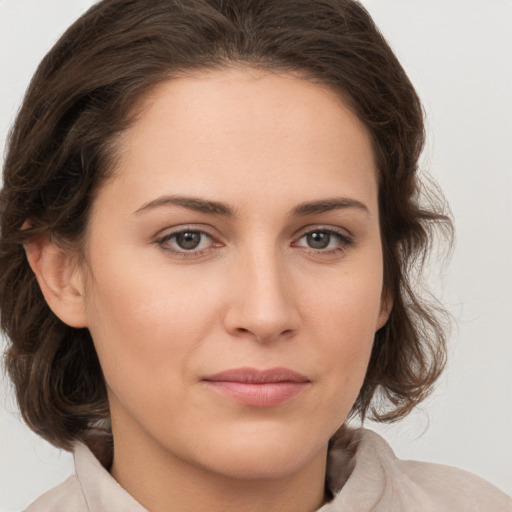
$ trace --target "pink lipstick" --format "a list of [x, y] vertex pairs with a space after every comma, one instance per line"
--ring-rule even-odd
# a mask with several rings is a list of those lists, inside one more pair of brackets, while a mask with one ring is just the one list
[[302, 392], [310, 383], [309, 379], [303, 375], [285, 368], [276, 368], [265, 370], [259, 370], [251, 368], [238, 368], [225, 371], [203, 378], [203, 382], [212, 390], [245, 405], [256, 407], [271, 407], [284, 403]]

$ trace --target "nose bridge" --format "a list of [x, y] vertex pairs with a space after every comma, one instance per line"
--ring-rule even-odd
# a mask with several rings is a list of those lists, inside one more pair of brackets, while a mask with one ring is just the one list
[[289, 334], [297, 329], [298, 319], [298, 313], [292, 291], [292, 283], [288, 275], [284, 257], [274, 245], [261, 243], [258, 247], [253, 247], [240, 255], [234, 277], [237, 283], [236, 290], [229, 312], [229, 329], [236, 333], [252, 333], [259, 341], [269, 341], [283, 334]]

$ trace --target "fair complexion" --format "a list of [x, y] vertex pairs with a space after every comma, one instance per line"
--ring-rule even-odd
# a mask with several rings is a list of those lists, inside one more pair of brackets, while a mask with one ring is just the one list
[[[138, 119], [121, 137], [115, 175], [102, 187], [94, 201], [86, 237], [85, 262], [77, 266], [50, 241], [36, 242], [26, 250], [50, 306], [68, 325], [89, 327], [107, 383], [115, 444], [112, 474], [149, 511], [313, 511], [323, 504], [328, 440], [344, 421], [361, 388], [376, 330], [385, 323], [389, 306], [382, 301], [382, 255], [377, 202], [377, 173], [369, 136], [363, 125], [332, 90], [293, 76], [241, 68], [211, 71], [172, 80], [159, 86], [144, 100]], [[270, 382], [245, 383], [255, 376]]]

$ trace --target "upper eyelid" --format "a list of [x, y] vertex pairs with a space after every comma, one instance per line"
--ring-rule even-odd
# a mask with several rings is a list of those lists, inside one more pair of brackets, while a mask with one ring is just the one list
[[299, 229], [292, 235], [295, 239], [313, 231], [323, 231], [332, 232], [348, 238], [353, 238], [354, 236], [352, 232], [346, 228], [338, 226], [319, 224], [312, 224]]
[[[201, 232], [215, 239], [216, 235], [210, 231], [214, 231], [220, 235], [219, 231], [211, 226], [202, 224], [181, 224], [179, 225], [162, 229], [154, 236], [158, 238], [188, 231], [196, 231]], [[301, 236], [302, 235], [315, 230], [322, 231], [329, 231], [341, 234], [345, 234], [350, 237], [353, 236], [349, 229], [338, 226], [319, 224], [311, 224], [295, 230], [291, 235], [293, 237]]]
[[[219, 242], [209, 233], [202, 229], [182, 228], [184, 229], [175, 229], [165, 234], [156, 237], [154, 243], [163, 250], [177, 257], [184, 259], [207, 254], [209, 252], [215, 249], [215, 244]], [[196, 248], [188, 250], [177, 247], [173, 247], [171, 243], [172, 239], [179, 234], [187, 231], [190, 232], [199, 232], [202, 236], [206, 235], [209, 239], [208, 247], [200, 248]]]
[[[302, 238], [310, 233], [317, 231], [320, 232], [326, 232], [335, 235], [339, 240], [341, 244], [350, 245], [355, 243], [353, 236], [346, 234], [334, 229], [313, 229], [311, 230], [307, 230], [299, 235], [300, 236], [295, 237], [293, 242], [294, 244], [302, 239]], [[324, 250], [319, 250], [322, 251]]]
[[163, 238], [167, 238], [181, 233], [192, 232], [197, 232], [208, 236], [212, 238], [214, 236], [204, 229], [200, 228], [186, 228], [174, 229], [170, 228], [172, 229], [168, 231], [167, 230], [163, 230], [163, 232], [160, 237], [158, 234], [157, 237]]
[[[199, 233], [203, 236], [208, 237], [211, 245], [219, 244], [218, 238], [214, 237], [213, 235], [202, 229], [188, 229], [180, 229], [171, 231], [156, 238], [156, 243], [162, 243], [171, 241], [175, 237], [181, 233], [191, 232], [195, 232]], [[206, 250], [206, 248], [202, 249], [198, 249], [198, 251]], [[183, 250], [183, 252], [188, 252], [190, 251]]]
[[[210, 225], [189, 223], [191, 224], [181, 224], [174, 226], [170, 226], [160, 230], [154, 237], [159, 239], [187, 231], [194, 231], [201, 232], [212, 238], [221, 238], [222, 236], [219, 230]], [[315, 230], [322, 231], [329, 231], [352, 238], [354, 236], [351, 230], [344, 227], [318, 223], [319, 224], [311, 224], [302, 227], [294, 231], [290, 236], [294, 239]]]
[[202, 224], [181, 224], [174, 226], [170, 227], [170, 226], [160, 230], [154, 236], [155, 239], [160, 239], [165, 238], [181, 233], [189, 231], [194, 232], [200, 232], [212, 238], [217, 238], [221, 235], [217, 235], [218, 231], [210, 226]]

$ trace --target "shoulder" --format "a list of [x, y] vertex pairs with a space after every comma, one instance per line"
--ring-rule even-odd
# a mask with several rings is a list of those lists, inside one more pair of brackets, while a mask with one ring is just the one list
[[340, 454], [346, 452], [347, 448], [352, 451], [350, 476], [343, 483], [334, 502], [341, 506], [340, 510], [376, 511], [392, 510], [396, 512], [512, 512], [512, 499], [493, 485], [481, 478], [468, 472], [452, 467], [444, 465], [398, 459], [386, 441], [376, 433], [365, 429], [347, 430], [346, 436], [335, 449], [332, 469], [337, 473], [344, 471], [341, 467], [336, 468], [336, 459], [344, 460]]
[[476, 475], [454, 467], [437, 464], [413, 461], [404, 461], [396, 459], [394, 465], [394, 472], [403, 492], [414, 492], [418, 499], [425, 499], [432, 503], [431, 509], [438, 511], [451, 511], [512, 512], [512, 499], [492, 484]]
[[25, 512], [97, 512], [117, 510], [124, 512], [147, 512], [147, 510], [138, 503], [114, 479], [90, 449], [78, 441], [73, 448], [73, 452], [76, 474], [38, 498]]
[[86, 502], [80, 483], [76, 475], [70, 477], [59, 485], [42, 495], [27, 508], [25, 512], [88, 512], [88, 508]]

